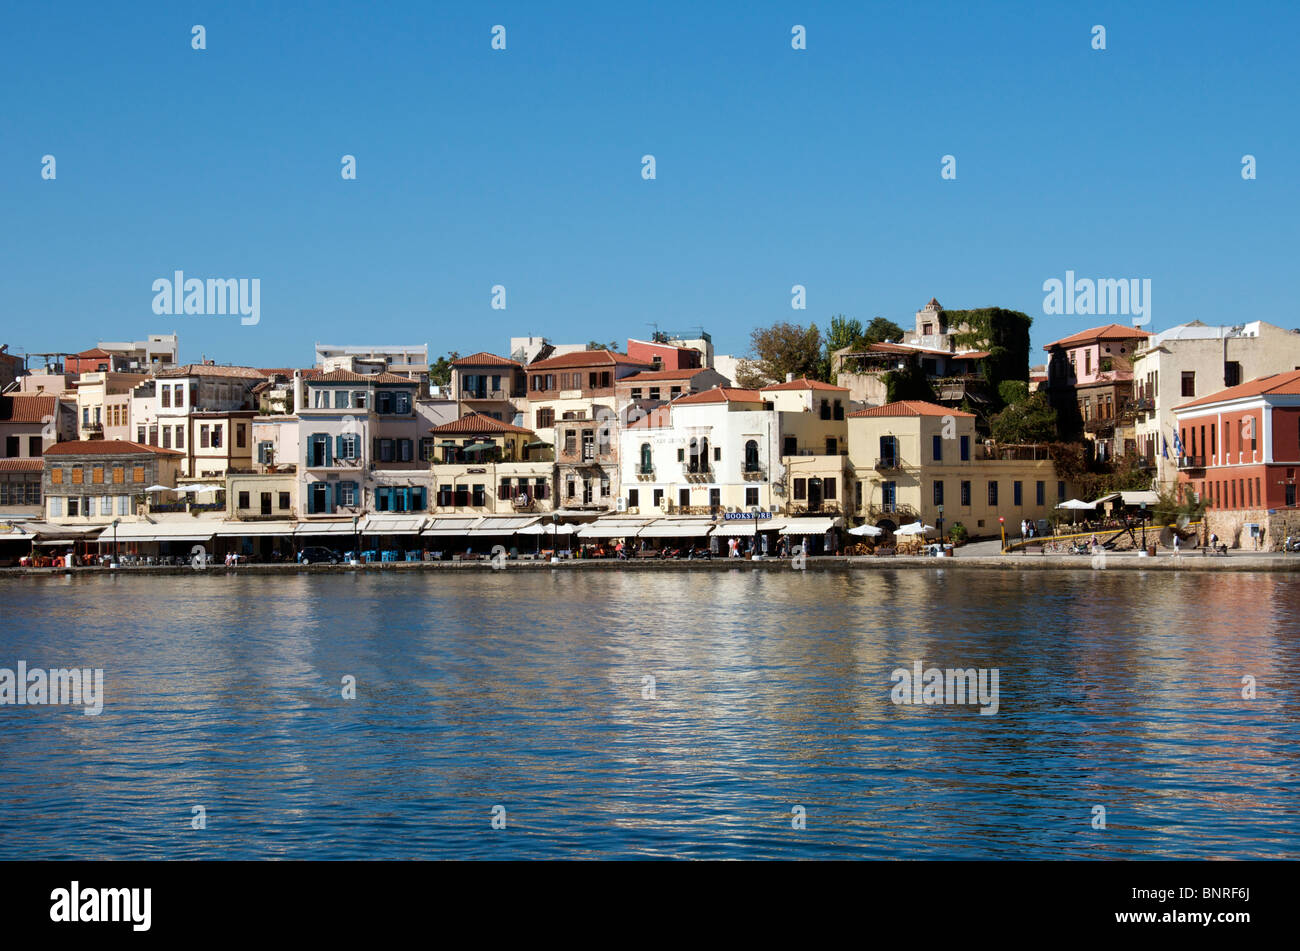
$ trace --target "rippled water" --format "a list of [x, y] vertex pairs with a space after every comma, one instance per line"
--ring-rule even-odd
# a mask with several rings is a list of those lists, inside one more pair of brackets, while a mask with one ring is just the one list
[[[536, 571], [0, 579], [0, 667], [104, 667], [107, 701], [98, 718], [70, 708], [0, 706], [0, 858], [845, 857], [1299, 857], [1300, 580], [1288, 575], [947, 571], [781, 573], [743, 569], [694, 573]], [[927, 666], [999, 668], [1000, 710], [990, 717], [971, 706], [894, 706], [890, 672], [921, 659]], [[191, 830], [192, 805], [206, 807], [207, 829]], [[357, 700], [341, 699], [343, 676], [357, 677]], [[1242, 699], [1242, 676], [1256, 677], [1258, 697]], [[806, 829], [792, 829], [793, 806], [806, 809]], [[505, 807], [506, 829], [490, 827], [495, 805]], [[1093, 806], [1105, 806], [1106, 829], [1093, 829]], [[643, 699], [644, 677], [653, 676], [656, 699]]]

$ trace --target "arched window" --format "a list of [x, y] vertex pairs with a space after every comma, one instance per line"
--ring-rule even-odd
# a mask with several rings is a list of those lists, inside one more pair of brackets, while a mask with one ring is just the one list
[[652, 473], [652, 452], [650, 443], [643, 443], [640, 448], [640, 468], [642, 473], [647, 474]]
[[744, 450], [745, 454], [744, 459], [745, 472], [758, 472], [759, 466], [758, 445], [756, 440], [748, 440], [745, 445]]
[[699, 473], [699, 447], [698, 440], [692, 437], [689, 442], [689, 450], [688, 473]]
[[709, 447], [709, 443], [707, 438], [701, 438], [700, 443], [699, 467], [698, 471], [703, 472], [707, 472], [710, 466]]

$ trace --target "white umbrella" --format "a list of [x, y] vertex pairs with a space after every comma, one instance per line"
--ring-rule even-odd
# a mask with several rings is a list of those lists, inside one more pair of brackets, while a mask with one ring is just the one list
[[935, 531], [934, 526], [925, 525], [920, 522], [915, 522], [903, 526], [896, 530], [895, 535], [920, 535], [929, 533]]
[[174, 492], [179, 491], [171, 487], [156, 484], [148, 487], [143, 491], [147, 492], [164, 491], [170, 491]]
[[847, 533], [857, 536], [866, 536], [873, 537], [883, 535], [883, 530], [877, 527], [865, 523], [864, 525], [849, 529]]
[[1071, 499], [1057, 505], [1056, 508], [1060, 509], [1083, 510], [1090, 510], [1095, 509], [1096, 502], [1086, 502], [1076, 499]]
[[548, 535], [553, 534], [566, 535], [577, 531], [580, 526], [572, 524], [561, 524], [556, 526], [540, 523], [536, 523], [517, 530], [515, 534], [528, 535]]

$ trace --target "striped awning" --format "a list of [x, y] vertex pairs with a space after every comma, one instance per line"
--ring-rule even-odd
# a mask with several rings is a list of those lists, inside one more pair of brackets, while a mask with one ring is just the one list
[[295, 534], [296, 523], [287, 521], [223, 521], [215, 530], [216, 537], [286, 536]]
[[482, 516], [464, 516], [457, 518], [444, 517], [431, 519], [422, 532], [423, 537], [462, 537], [467, 535], [483, 520]]
[[707, 536], [715, 528], [715, 523], [709, 520], [665, 519], [659, 519], [638, 531], [637, 538], [691, 538]]
[[597, 519], [596, 521], [584, 526], [576, 533], [579, 538], [627, 538], [636, 537], [639, 531], [656, 519], [640, 517], [611, 517]]
[[375, 535], [411, 535], [420, 534], [427, 520], [423, 515], [400, 514], [387, 514], [373, 514], [366, 517], [359, 525], [359, 530], [362, 534]]
[[350, 535], [354, 533], [354, 525], [352, 519], [344, 521], [339, 520], [316, 522], [309, 521], [299, 522], [294, 532], [294, 536], [339, 535]]

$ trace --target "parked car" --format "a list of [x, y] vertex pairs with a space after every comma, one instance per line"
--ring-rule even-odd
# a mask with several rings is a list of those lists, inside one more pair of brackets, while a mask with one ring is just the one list
[[301, 550], [299, 554], [299, 562], [305, 564], [313, 564], [317, 563], [336, 564], [340, 563], [342, 559], [338, 553], [323, 547], [309, 547]]

